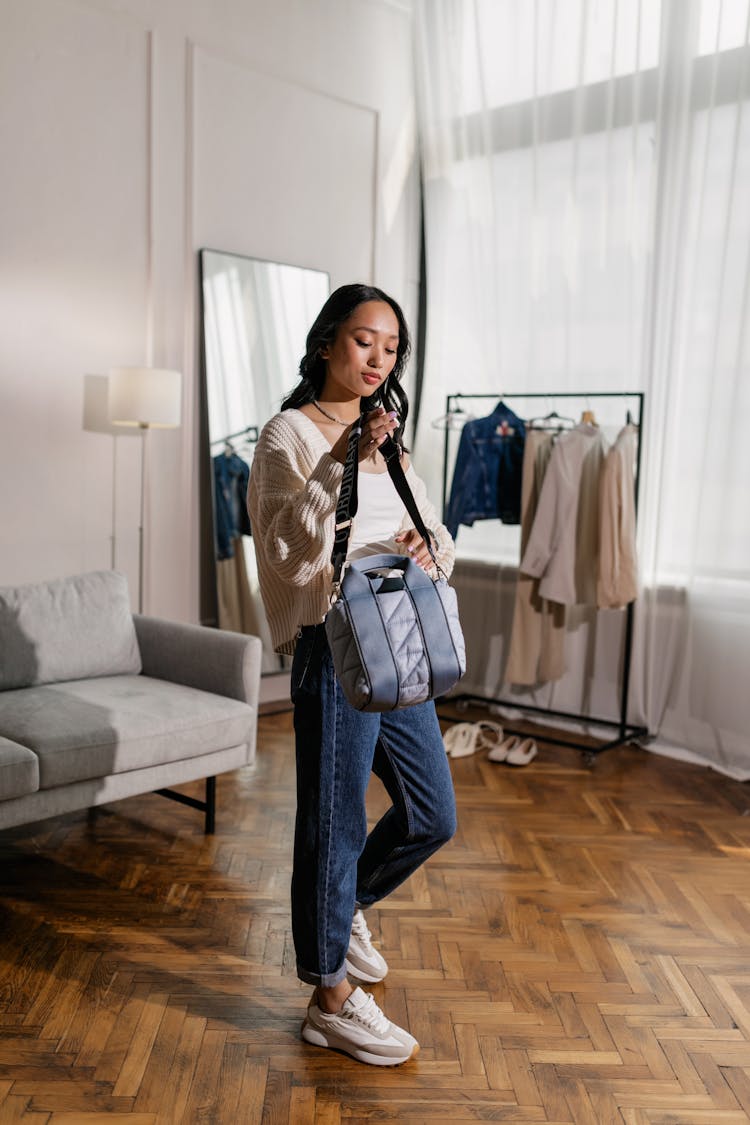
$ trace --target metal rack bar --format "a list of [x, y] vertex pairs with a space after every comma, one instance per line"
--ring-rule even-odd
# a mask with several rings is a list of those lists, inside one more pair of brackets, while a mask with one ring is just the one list
[[[646, 727], [628, 723], [627, 719], [634, 624], [634, 603], [630, 602], [625, 609], [625, 633], [623, 643], [623, 667], [620, 697], [620, 714], [618, 719], [605, 719], [528, 704], [518, 700], [483, 696], [470, 693], [461, 693], [440, 701], [446, 704], [473, 702], [564, 719], [584, 724], [615, 728], [618, 732], [617, 737], [598, 746], [593, 746], [571, 739], [548, 736], [538, 736], [540, 741], [582, 750], [591, 758], [634, 739], [647, 737], [649, 732]], [[446, 398], [446, 415], [452, 414], [461, 400], [491, 399], [497, 401], [508, 399], [576, 399], [580, 400], [601, 399], [636, 399], [638, 403], [637, 417], [634, 424], [638, 427], [639, 438], [637, 448], [634, 490], [636, 516], [638, 507], [645, 394], [641, 392], [569, 392], [461, 393], [449, 394]], [[443, 473], [443, 517], [447, 509], [448, 491], [449, 430], [446, 426], [444, 438]], [[511, 727], [504, 727], [510, 733], [524, 733]]]
[[239, 431], [226, 435], [220, 439], [215, 439], [209, 444], [212, 446], [224, 443], [232, 439], [240, 437], [244, 437], [248, 442], [252, 443], [257, 442], [259, 434], [258, 426], [251, 425]]

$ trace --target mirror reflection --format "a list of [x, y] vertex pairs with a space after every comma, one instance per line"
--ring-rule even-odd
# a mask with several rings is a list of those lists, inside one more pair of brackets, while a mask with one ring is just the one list
[[284, 660], [273, 653], [258, 588], [252, 533], [244, 504], [249, 468], [260, 429], [276, 411], [295, 379], [308, 330], [331, 290], [327, 272], [205, 249], [200, 252], [204, 386], [203, 437], [209, 469], [204, 481], [203, 511], [202, 620], [222, 628], [260, 635], [264, 646], [263, 672], [280, 671]]

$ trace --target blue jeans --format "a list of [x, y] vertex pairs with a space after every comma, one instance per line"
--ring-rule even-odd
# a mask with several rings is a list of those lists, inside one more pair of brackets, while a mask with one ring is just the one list
[[[355, 907], [368, 907], [390, 893], [456, 832], [455, 801], [451, 776], [433, 702], [381, 714], [356, 711], [346, 700], [334, 672], [323, 625], [304, 627], [296, 645], [291, 677], [297, 760], [297, 807], [292, 884], [292, 923], [299, 978], [308, 983], [331, 988], [346, 976], [345, 961]], [[368, 836], [365, 796], [371, 772], [381, 779], [393, 803]]]

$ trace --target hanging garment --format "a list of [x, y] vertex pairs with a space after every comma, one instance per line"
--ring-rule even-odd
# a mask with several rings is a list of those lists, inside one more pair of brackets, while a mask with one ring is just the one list
[[253, 596], [248, 577], [244, 543], [239, 537], [232, 542], [232, 555], [217, 561], [218, 624], [220, 629], [257, 635], [261, 632], [256, 601]]
[[[566, 610], [564, 605], [544, 599], [539, 595], [539, 579], [519, 572], [516, 588], [511, 637], [504, 677], [506, 683], [522, 685], [531, 685], [560, 679], [565, 674], [564, 639]], [[529, 429], [526, 433], [523, 467], [521, 513], [521, 555], [522, 557], [531, 532], [542, 486], [552, 449], [553, 435], [544, 431]]]
[[599, 494], [600, 508], [600, 548], [597, 590], [597, 605], [602, 608], [622, 608], [638, 596], [637, 571], [635, 491], [635, 472], [638, 436], [637, 426], [626, 425], [620, 432], [615, 442], [606, 455], [601, 477]]
[[531, 533], [520, 566], [524, 573], [541, 579], [538, 592], [542, 597], [565, 605], [584, 604], [595, 605], [599, 538], [599, 482], [604, 453], [603, 437], [596, 425], [582, 423], [555, 439], [543, 484]]
[[224, 452], [213, 458], [216, 541], [216, 553], [218, 559], [228, 559], [234, 556], [233, 540], [242, 535], [251, 535], [251, 530], [246, 504], [246, 497], [250, 470], [248, 464], [234, 452]]
[[597, 581], [599, 569], [600, 523], [600, 483], [606, 449], [606, 444], [599, 428], [589, 425], [587, 429], [594, 429], [593, 441], [583, 461], [579, 486], [576, 525], [575, 560], [575, 602], [579, 605], [595, 606], [597, 599]]
[[462, 431], [453, 476], [450, 498], [444, 522], [452, 537], [456, 537], [460, 523], [471, 527], [476, 520], [498, 519], [507, 524], [520, 523], [522, 469], [525, 434], [525, 423], [500, 401], [490, 416], [467, 422]]

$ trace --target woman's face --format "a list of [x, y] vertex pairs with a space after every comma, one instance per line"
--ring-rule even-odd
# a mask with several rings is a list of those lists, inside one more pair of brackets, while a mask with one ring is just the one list
[[393, 369], [396, 362], [399, 337], [399, 326], [397, 318], [390, 305], [382, 301], [370, 301], [360, 304], [340, 327], [332, 345], [320, 353], [327, 361], [327, 373], [323, 391], [326, 398], [335, 401], [344, 401], [374, 394]]

